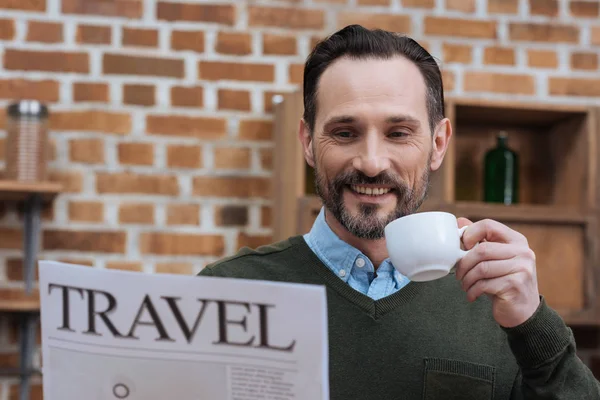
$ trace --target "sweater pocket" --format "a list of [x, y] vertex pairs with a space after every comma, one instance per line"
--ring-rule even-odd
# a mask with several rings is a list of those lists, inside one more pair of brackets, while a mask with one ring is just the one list
[[425, 358], [423, 400], [493, 400], [495, 371], [495, 367], [487, 365], [482, 365], [464, 361], [436, 358]]

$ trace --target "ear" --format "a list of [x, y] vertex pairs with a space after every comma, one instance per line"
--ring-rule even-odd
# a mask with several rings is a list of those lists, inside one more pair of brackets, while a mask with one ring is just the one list
[[430, 167], [432, 171], [439, 169], [442, 163], [444, 157], [448, 148], [452, 134], [452, 128], [450, 120], [448, 118], [444, 118], [437, 126], [434, 133], [432, 140], [432, 148], [431, 163]]
[[312, 137], [309, 129], [304, 119], [301, 119], [299, 128], [298, 132], [299, 136], [299, 139], [302, 144], [304, 157], [308, 165], [314, 168], [315, 165], [312, 142]]

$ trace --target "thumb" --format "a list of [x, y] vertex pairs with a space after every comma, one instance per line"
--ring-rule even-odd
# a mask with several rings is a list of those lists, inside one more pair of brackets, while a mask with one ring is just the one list
[[468, 226], [473, 224], [473, 222], [468, 219], [463, 217], [458, 217], [460, 218], [457, 218], [458, 227], [461, 228], [465, 226]]

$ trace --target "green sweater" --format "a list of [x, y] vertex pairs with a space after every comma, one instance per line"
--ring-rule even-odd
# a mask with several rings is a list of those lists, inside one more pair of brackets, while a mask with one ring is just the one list
[[325, 285], [327, 293], [328, 310], [330, 400], [504, 400], [537, 399], [600, 400], [600, 384], [575, 354], [575, 344], [571, 331], [556, 312], [546, 305], [543, 298], [540, 307], [530, 319], [520, 326], [510, 329], [501, 328], [492, 317], [491, 303], [485, 295], [470, 304], [454, 276], [425, 283], [412, 282], [394, 294], [376, 301], [351, 288], [326, 267], [307, 245], [301, 236], [253, 250], [243, 248], [234, 256], [223, 259], [204, 268], [201, 275]]

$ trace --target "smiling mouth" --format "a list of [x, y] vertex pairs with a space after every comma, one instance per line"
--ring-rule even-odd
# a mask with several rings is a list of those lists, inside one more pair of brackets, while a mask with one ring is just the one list
[[350, 189], [354, 192], [362, 195], [375, 196], [379, 196], [384, 195], [392, 191], [393, 191], [393, 189], [388, 187], [389, 188], [383, 187], [369, 187], [357, 185], [349, 185]]

